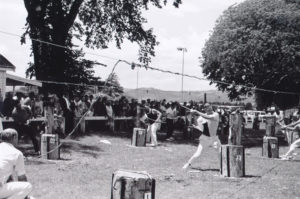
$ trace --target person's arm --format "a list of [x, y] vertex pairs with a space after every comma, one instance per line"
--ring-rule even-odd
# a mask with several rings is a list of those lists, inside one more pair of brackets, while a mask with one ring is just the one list
[[282, 125], [281, 128], [291, 128], [299, 124], [300, 124], [300, 119], [295, 122], [291, 123], [287, 125]]
[[191, 110], [191, 113], [195, 113], [201, 116], [206, 119], [212, 119], [216, 116], [214, 114], [208, 115], [204, 113], [202, 113], [196, 110]]
[[15, 172], [16, 172], [18, 177], [18, 181], [27, 181], [27, 178], [25, 173], [24, 158], [23, 154], [20, 152], [18, 156], [17, 161], [15, 167]]
[[160, 119], [162, 115], [161, 112], [155, 109], [152, 109], [153, 112], [157, 114], [157, 120], [156, 118], [155, 122], [159, 122]]

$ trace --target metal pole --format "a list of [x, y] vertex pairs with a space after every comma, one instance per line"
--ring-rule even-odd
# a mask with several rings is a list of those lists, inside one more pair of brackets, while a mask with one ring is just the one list
[[138, 83], [139, 77], [139, 68], [137, 68], [137, 80], [136, 84], [137, 94], [137, 99], [139, 102], [139, 92], [138, 87], [139, 89], [138, 85], [139, 81]]
[[182, 98], [181, 96], [182, 103], [184, 101], [183, 98], [184, 94], [183, 96], [183, 83], [184, 75], [183, 77], [184, 71], [184, 50], [185, 52], [184, 48], [182, 51], [183, 53], [182, 66], [182, 81], [181, 90]]

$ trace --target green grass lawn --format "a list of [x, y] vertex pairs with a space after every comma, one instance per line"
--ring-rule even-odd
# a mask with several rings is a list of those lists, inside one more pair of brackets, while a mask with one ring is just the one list
[[[28, 177], [34, 188], [32, 195], [37, 198], [50, 199], [71, 199], [75, 198], [82, 199], [88, 198], [103, 199], [110, 199], [112, 173], [119, 169], [126, 169], [140, 171], [147, 171], [152, 177], [156, 179], [156, 199], [186, 199], [219, 198], [296, 198], [300, 198], [300, 171], [300, 161], [299, 157], [294, 161], [283, 161], [261, 157], [261, 146], [255, 146], [250, 148], [246, 148], [246, 177], [240, 178], [225, 178], [220, 176], [219, 171], [219, 162], [218, 151], [212, 147], [212, 140], [204, 136], [201, 138], [204, 148], [202, 156], [194, 163], [193, 168], [186, 171], [181, 170], [183, 165], [194, 152], [197, 145], [192, 143], [176, 142], [160, 142], [160, 146], [156, 148], [146, 147], [130, 147], [130, 139], [125, 136], [112, 136], [108, 134], [98, 133], [89, 134], [70, 140], [63, 140], [64, 144], [61, 150], [61, 156], [62, 160], [52, 161], [47, 161], [29, 157], [25, 163]], [[288, 150], [287, 146], [280, 146], [280, 155]], [[103, 143], [100, 140], [107, 140], [111, 142], [111, 145]]]

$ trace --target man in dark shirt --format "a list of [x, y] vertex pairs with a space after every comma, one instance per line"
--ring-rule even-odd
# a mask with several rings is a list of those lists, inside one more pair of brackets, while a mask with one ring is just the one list
[[3, 115], [7, 117], [11, 117], [12, 113], [13, 110], [16, 103], [13, 99], [12, 97], [12, 93], [8, 92], [6, 95], [6, 98], [4, 100], [2, 110], [1, 110]]
[[15, 128], [19, 134], [21, 134], [29, 136], [32, 141], [35, 152], [38, 152], [39, 150], [39, 144], [35, 136], [36, 135], [36, 131], [28, 122], [32, 115], [30, 108], [26, 106], [22, 106], [20, 102], [18, 102], [12, 113], [12, 118], [13, 116]]

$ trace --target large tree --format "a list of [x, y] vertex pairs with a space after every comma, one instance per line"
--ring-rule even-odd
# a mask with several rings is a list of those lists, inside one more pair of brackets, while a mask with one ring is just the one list
[[[282, 108], [298, 103], [298, 95], [286, 94], [281, 94], [278, 92], [268, 92], [260, 90], [255, 90], [255, 88], [260, 88], [268, 90], [272, 90], [299, 93], [300, 89], [300, 6], [299, 1], [269, 0], [247, 0], [241, 4], [232, 6], [224, 12], [218, 20], [214, 29], [202, 52], [202, 62], [203, 72], [211, 81], [215, 83], [220, 90], [226, 91], [231, 99], [238, 99], [242, 96], [255, 94], [258, 107], [262, 108], [269, 105], [274, 102]], [[248, 87], [242, 87], [238, 85], [243, 85]]]
[[[34, 62], [26, 73], [30, 76], [34, 76], [39, 80], [50, 80], [59, 81], [74, 80], [74, 74], [76, 71], [83, 77], [81, 80], [88, 81], [93, 74], [91, 67], [92, 62], [89, 62], [87, 68], [82, 65], [82, 55], [78, 57], [78, 53], [70, 50], [74, 50], [72, 43], [72, 37], [83, 40], [86, 47], [107, 48], [109, 42], [115, 39], [117, 47], [121, 48], [121, 44], [125, 38], [132, 42], [136, 42], [140, 47], [139, 53], [140, 61], [145, 64], [148, 64], [154, 54], [154, 48], [157, 44], [155, 36], [151, 29], [147, 29], [143, 26], [146, 21], [142, 16], [142, 11], [148, 9], [149, 3], [160, 8], [167, 3], [167, 0], [70, 0], [23, 0], [28, 13], [27, 22], [27, 31], [24, 33], [29, 35], [32, 41], [32, 50], [34, 58]], [[77, 70], [73, 70], [71, 60], [78, 60]], [[177, 7], [181, 2], [181, 0], [174, 0], [173, 4]], [[58, 46], [49, 45], [45, 42], [55, 43]], [[57, 87], [48, 87], [54, 91], [57, 91]]]

